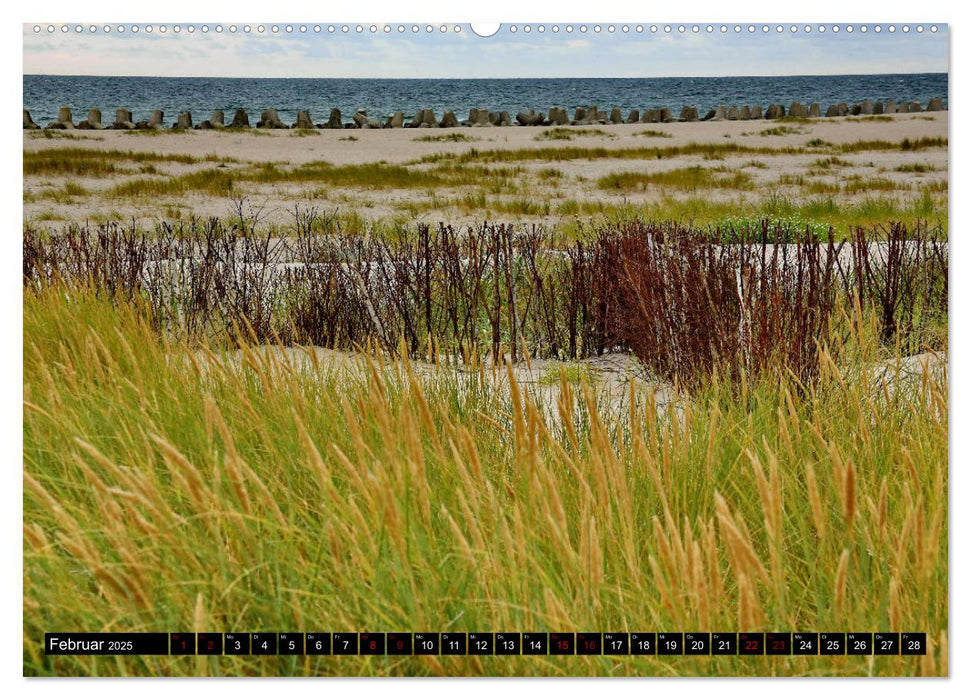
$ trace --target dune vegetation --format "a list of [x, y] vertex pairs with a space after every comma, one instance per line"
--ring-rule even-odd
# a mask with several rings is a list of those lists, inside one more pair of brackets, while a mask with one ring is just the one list
[[[212, 233], [152, 238], [79, 230], [61, 239], [24, 231], [24, 674], [42, 675], [946, 675], [948, 652], [948, 425], [946, 240], [922, 227], [857, 232], [844, 276], [825, 262], [838, 259], [834, 238], [771, 225], [730, 234], [632, 222], [587, 240], [590, 270], [614, 271], [618, 283], [579, 289], [554, 236], [535, 248], [487, 228], [466, 238], [406, 230], [398, 242], [295, 234], [292, 245], [306, 245], [301, 262], [375, 273], [349, 264], [383, 254], [381, 269], [398, 270], [394, 286], [357, 286], [357, 296], [300, 298], [293, 286], [269, 308], [251, 270], [271, 270], [256, 232]], [[270, 657], [49, 657], [41, 649], [44, 631], [926, 631], [930, 650], [926, 656]], [[187, 268], [197, 293], [178, 297], [141, 275], [152, 255], [184, 260], [194, 241], [218, 257]], [[633, 354], [639, 368], [611, 393], [590, 363], [606, 351]], [[481, 244], [478, 287], [455, 288], [446, 270]], [[516, 368], [545, 358], [573, 357], [572, 364], [525, 382]], [[330, 299], [337, 335], [311, 337], [306, 330], [322, 327]], [[569, 325], [584, 316], [571, 299], [606, 326]], [[801, 252], [767, 257], [758, 236], [775, 249]], [[736, 266], [753, 276], [736, 292]], [[328, 241], [349, 257], [327, 259]]]

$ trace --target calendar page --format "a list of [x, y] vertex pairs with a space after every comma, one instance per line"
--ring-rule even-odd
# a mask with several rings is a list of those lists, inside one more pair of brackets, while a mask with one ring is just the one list
[[949, 26], [945, 23], [430, 23], [222, 22], [23, 24], [23, 676], [754, 677], [758, 676], [948, 676]]

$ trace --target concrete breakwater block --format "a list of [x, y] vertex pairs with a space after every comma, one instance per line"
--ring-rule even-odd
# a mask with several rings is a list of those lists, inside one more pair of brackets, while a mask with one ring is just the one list
[[292, 128], [299, 129], [315, 129], [316, 127], [310, 115], [309, 110], [299, 110], [297, 116], [297, 120], [292, 126]]
[[330, 112], [328, 120], [325, 124], [319, 125], [321, 128], [334, 129], [342, 129], [343, 127], [341, 111], [334, 107]]
[[113, 130], [132, 130], [136, 128], [132, 116], [132, 111], [125, 109], [116, 109], [115, 120], [111, 127]]
[[249, 128], [250, 126], [248, 115], [245, 110], [239, 108], [235, 110], [233, 119], [230, 126], [233, 128]]
[[269, 108], [262, 111], [260, 121], [257, 122], [256, 127], [258, 128], [271, 129], [288, 129], [289, 127], [281, 121], [275, 108]]
[[195, 129], [201, 130], [222, 128], [225, 126], [223, 110], [214, 110], [210, 118], [201, 122], [195, 126]]
[[684, 106], [678, 120], [680, 122], [688, 122], [699, 121], [698, 111], [697, 107], [688, 106]]
[[437, 127], [438, 121], [434, 114], [434, 110], [430, 109], [422, 109], [417, 111], [414, 117], [410, 123], [406, 125], [409, 128], [430, 128]]
[[452, 128], [459, 127], [460, 125], [459, 121], [452, 110], [444, 110], [442, 119], [439, 123], [439, 128]]
[[572, 123], [575, 125], [583, 125], [604, 124], [608, 123], [607, 114], [599, 109], [595, 104], [588, 107], [577, 107], [574, 114], [574, 119]]
[[[468, 121], [460, 121], [452, 110], [444, 110], [442, 119], [438, 120], [433, 109], [418, 110], [408, 123], [400, 110], [380, 119], [369, 117], [366, 110], [360, 109], [355, 113], [351, 122], [343, 124], [340, 109], [332, 109], [328, 121], [323, 124], [315, 124], [308, 110], [298, 110], [296, 122], [290, 127], [282, 122], [275, 108], [264, 109], [255, 127], [268, 129], [365, 128], [454, 128], [460, 126], [480, 127], [521, 125], [527, 126], [597, 125], [705, 121], [763, 119], [762, 105], [721, 105], [707, 111], [700, 119], [697, 107], [684, 105], [676, 121], [668, 108], [632, 109], [624, 119], [621, 107], [611, 107], [609, 115], [595, 105], [576, 107], [571, 120], [567, 108], [551, 107], [547, 116], [532, 109], [521, 110], [513, 120], [506, 111], [499, 112], [483, 108], [470, 108]], [[813, 118], [946, 111], [942, 98], [930, 98], [924, 107], [919, 101], [874, 101], [868, 99], [849, 105], [845, 102], [827, 106], [825, 113], [819, 103], [802, 103], [794, 100], [787, 109], [783, 104], [770, 104], [764, 112], [764, 119], [776, 119], [788, 116], [795, 118]], [[163, 111], [155, 109], [147, 120], [134, 122], [130, 110], [116, 109], [114, 122], [109, 126], [103, 123], [100, 109], [89, 109], [86, 119], [74, 125], [71, 108], [62, 105], [56, 118], [43, 129], [121, 130], [165, 128]], [[222, 110], [214, 110], [211, 118], [193, 126], [190, 111], [180, 112], [175, 123], [171, 125], [173, 129], [214, 129], [226, 126]], [[230, 127], [247, 128], [250, 124], [246, 110], [236, 109]], [[23, 129], [40, 129], [25, 107]]]
[[100, 130], [105, 128], [102, 123], [102, 116], [100, 110], [96, 109], [89, 110], [87, 119], [83, 120], [78, 124], [77, 128], [87, 130]]
[[151, 114], [150, 118], [146, 121], [139, 121], [135, 123], [136, 129], [144, 130], [151, 129], [164, 129], [163, 119], [164, 121], [164, 113], [160, 110], [154, 110]]
[[551, 125], [558, 125], [556, 126], [568, 125], [570, 122], [569, 116], [566, 109], [557, 107], [551, 107], [549, 111], [549, 121]]
[[363, 129], [380, 129], [384, 127], [380, 120], [369, 117], [365, 109], [360, 109], [351, 117], [356, 128]]
[[794, 101], [791, 104], [788, 112], [789, 116], [797, 118], [807, 118], [809, 115], [808, 109], [803, 104]]
[[70, 108], [65, 106], [59, 109], [57, 119], [46, 126], [45, 129], [73, 129], [75, 128]]
[[516, 118], [517, 123], [524, 126], [537, 126], [542, 125], [545, 121], [545, 116], [542, 112], [538, 113], [531, 109], [517, 113]]
[[490, 118], [490, 111], [485, 108], [472, 108], [470, 110], [468, 122], [471, 127], [485, 127], [492, 126], [493, 122]]

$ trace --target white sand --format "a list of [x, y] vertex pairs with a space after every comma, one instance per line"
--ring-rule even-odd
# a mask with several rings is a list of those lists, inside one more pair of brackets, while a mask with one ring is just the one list
[[[254, 130], [246, 132], [197, 131], [146, 136], [117, 131], [69, 132], [77, 139], [51, 138], [24, 132], [24, 151], [70, 147], [192, 155], [199, 158], [212, 154], [240, 161], [225, 168], [247, 168], [254, 163], [275, 162], [283, 169], [317, 161], [340, 165], [381, 162], [419, 168], [432, 166], [414, 164], [424, 156], [439, 153], [458, 154], [469, 151], [576, 147], [614, 149], [682, 146], [691, 143], [720, 144], [730, 141], [753, 147], [804, 147], [813, 138], [834, 144], [876, 140], [899, 142], [904, 139], [948, 138], [948, 112], [892, 115], [889, 119], [823, 118], [807, 123], [769, 120], [561, 127], [577, 133], [594, 128], [602, 134], [576, 136], [570, 140], [536, 140], [546, 127], [506, 127], [437, 129], [321, 130], [305, 136], [293, 131]], [[820, 154], [775, 155], [747, 154], [706, 162], [702, 156], [642, 160], [602, 158], [593, 160], [533, 161], [495, 164], [523, 168], [523, 174], [514, 178], [519, 190], [508, 192], [489, 191], [488, 179], [478, 187], [445, 187], [432, 192], [414, 188], [313, 187], [313, 183], [277, 183], [265, 186], [242, 184], [250, 209], [261, 209], [265, 221], [288, 222], [295, 205], [326, 210], [355, 211], [367, 219], [387, 218], [460, 221], [490, 218], [554, 223], [565, 218], [554, 213], [558, 204], [568, 200], [615, 204], [652, 202], [664, 197], [682, 198], [700, 196], [723, 201], [752, 201], [773, 192], [792, 197], [806, 197], [799, 189], [780, 185], [780, 178], [804, 176]], [[134, 175], [96, 178], [36, 176], [24, 178], [24, 218], [58, 224], [68, 220], [136, 217], [146, 222], [178, 216], [225, 216], [233, 209], [230, 200], [196, 195], [149, 200], [104, 196], [104, 191]], [[854, 176], [888, 178], [900, 192], [889, 192], [901, 198], [916, 198], [923, 183], [947, 180], [948, 155], [946, 147], [916, 150], [864, 151], [839, 156], [850, 165], [816, 177], [822, 183]], [[708, 189], [692, 193], [654, 188], [645, 191], [612, 193], [598, 188], [595, 180], [609, 173], [662, 171], [693, 165], [745, 171], [756, 185], [752, 190]], [[461, 200], [465, 195], [484, 192], [490, 199], [513, 198], [550, 202], [549, 213], [495, 216], [494, 212], [454, 207], [445, 200]], [[195, 165], [157, 163], [158, 177], [214, 167], [212, 162]], [[54, 198], [50, 193], [70, 182], [86, 189], [89, 195]], [[425, 142], [418, 139], [461, 133], [475, 142]], [[930, 167], [930, 172], [896, 172], [898, 166], [919, 163]], [[541, 169], [557, 168], [562, 177], [547, 180], [537, 176]], [[865, 198], [867, 191], [839, 196], [841, 202]], [[783, 135], [762, 135], [762, 131], [781, 128], [792, 131]], [[665, 132], [670, 138], [642, 135], [646, 130]]]

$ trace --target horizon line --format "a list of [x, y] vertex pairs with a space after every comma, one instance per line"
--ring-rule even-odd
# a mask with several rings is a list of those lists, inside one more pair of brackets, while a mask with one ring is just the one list
[[22, 77], [47, 77], [80, 78], [94, 77], [105, 78], [152, 78], [175, 79], [216, 79], [239, 80], [255, 79], [266, 80], [589, 80], [593, 79], [624, 80], [633, 79], [637, 80], [691, 78], [705, 79], [736, 78], [789, 77], [791, 78], [808, 77], [904, 75], [949, 75], [950, 71], [938, 71], [885, 72], [863, 73], [831, 73], [765, 74], [697, 75], [619, 76], [521, 76], [459, 77], [455, 76], [421, 77], [393, 77], [375, 76], [359, 77], [318, 76], [314, 77], [302, 76], [237, 76], [223, 75], [219, 76], [207, 75], [150, 75], [22, 73]]

